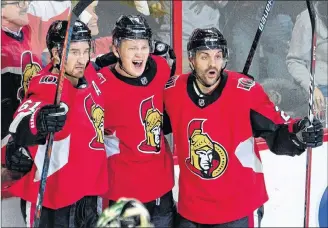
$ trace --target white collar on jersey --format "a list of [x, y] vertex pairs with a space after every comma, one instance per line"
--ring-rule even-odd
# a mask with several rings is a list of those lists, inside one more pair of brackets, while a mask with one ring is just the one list
[[22, 29], [22, 27], [16, 32], [13, 31], [6, 27], [2, 26], [2, 29], [6, 32], [8, 32], [16, 36], [20, 36], [20, 33]]

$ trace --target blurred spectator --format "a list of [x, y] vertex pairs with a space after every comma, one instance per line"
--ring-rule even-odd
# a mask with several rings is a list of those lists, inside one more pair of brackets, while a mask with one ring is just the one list
[[[253, 75], [257, 81], [261, 82], [268, 78], [283, 78], [287, 80], [290, 80], [287, 68], [284, 60], [287, 54], [288, 46], [288, 41], [290, 40], [293, 23], [291, 16], [287, 12], [275, 10], [273, 9], [281, 4], [286, 4], [284, 3], [275, 2], [270, 13], [255, 54], [249, 71], [249, 74]], [[234, 23], [230, 23], [232, 27], [232, 64], [231, 68], [237, 71], [241, 72], [244, 66], [257, 30], [266, 5], [265, 2], [251, 1], [244, 1], [236, 3], [235, 10]]]
[[5, 149], [5, 146], [9, 137], [8, 132], [9, 126], [13, 119], [13, 115], [24, 96], [30, 79], [41, 70], [40, 62], [32, 52], [33, 48], [31, 46], [31, 31], [28, 25], [28, 20], [27, 11], [29, 3], [28, 1], [2, 1], [1, 4], [2, 17], [1, 38], [1, 140], [2, 138], [1, 146], [2, 150]]
[[159, 26], [159, 30], [157, 31], [157, 35], [156, 39], [168, 44], [173, 47], [173, 43], [172, 20], [172, 16], [170, 12], [170, 8], [171, 10], [172, 8], [173, 1], [169, 1], [161, 0], [159, 2], [151, 4], [150, 9], [151, 7], [151, 14], [153, 11], [157, 12], [152, 9], [158, 9], [157, 11], [161, 12], [161, 14], [156, 14], [157, 17], [155, 19]]
[[[127, 0], [122, 0], [118, 1], [99, 1], [97, 12], [99, 19], [99, 24], [100, 32], [99, 36], [103, 37], [104, 36], [111, 36], [111, 32], [117, 19], [122, 15], [137, 15], [142, 13], [140, 11], [144, 12], [140, 8], [138, 9], [136, 8], [135, 1]], [[148, 0], [147, 2], [150, 15], [144, 15], [148, 23], [152, 29], [153, 35], [154, 35], [154, 39], [158, 39], [157, 34], [159, 30], [159, 26], [154, 17], [151, 13], [151, 8]], [[142, 6], [145, 7], [145, 5]], [[143, 10], [146, 11], [148, 10]]]
[[[312, 29], [308, 10], [305, 10], [299, 14], [292, 32], [292, 36], [286, 62], [290, 73], [295, 80], [299, 83], [301, 87], [308, 91], [310, 80], [311, 53], [312, 41]], [[317, 14], [316, 21], [316, 30], [317, 38], [316, 57], [315, 80], [314, 98], [315, 102], [315, 108], [318, 110], [323, 110], [325, 103], [325, 97], [328, 97], [327, 85], [328, 59], [328, 36], [327, 31], [328, 19], [327, 17], [328, 1], [317, 1], [314, 6]]]
[[[42, 65], [44, 66], [48, 64], [50, 60], [50, 56], [46, 46], [46, 40], [45, 38], [49, 27], [54, 21], [59, 20], [67, 20], [68, 16], [69, 10], [76, 5], [78, 1], [33, 1], [30, 6], [29, 11], [29, 17], [32, 21], [31, 24], [34, 29], [34, 44], [33, 48], [36, 46], [37, 53], [42, 57]], [[98, 20], [98, 16], [96, 12], [96, 8], [98, 4], [98, 1], [93, 1], [82, 13], [79, 17], [80, 20], [87, 24], [91, 31], [93, 37], [96, 37], [99, 33]], [[109, 52], [111, 45], [112, 41], [111, 37], [99, 37], [94, 40], [93, 45], [93, 50], [91, 54], [91, 59], [95, 59], [99, 55]]]
[[28, 12], [29, 21], [32, 31], [32, 39], [31, 43], [33, 50], [35, 54], [41, 57], [41, 53], [46, 50], [46, 36], [49, 26], [56, 20], [67, 20], [71, 4], [71, 1], [32, 1], [29, 7]]
[[209, 28], [214, 27], [219, 29], [220, 21], [220, 11], [227, 5], [228, 1], [183, 1], [183, 27], [182, 35], [183, 41], [183, 72], [187, 72], [190, 70], [189, 66], [189, 62], [187, 54], [187, 44], [188, 40], [191, 35], [193, 30], [197, 28]]

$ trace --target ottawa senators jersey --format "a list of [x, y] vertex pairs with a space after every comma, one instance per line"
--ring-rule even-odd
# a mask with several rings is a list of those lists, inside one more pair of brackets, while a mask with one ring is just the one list
[[269, 99], [260, 85], [247, 77], [238, 73], [226, 71], [222, 75], [220, 83], [211, 95], [202, 94], [198, 87], [192, 74], [187, 74], [173, 77], [167, 82], [164, 94], [164, 104], [170, 120], [180, 168], [178, 212], [187, 219], [202, 224], [220, 224], [233, 221], [253, 214], [253, 211], [263, 205], [268, 199], [264, 181], [261, 159], [254, 140], [255, 137], [262, 137], [266, 139], [271, 150], [276, 151], [280, 149], [291, 150], [297, 150], [293, 143], [288, 140], [290, 127], [292, 123], [289, 117], [285, 113], [278, 110]]
[[[99, 88], [100, 82], [96, 72], [90, 64], [85, 71], [85, 84], [79, 88], [75, 88], [65, 77], [62, 92], [61, 101], [68, 105], [69, 110], [67, 116], [64, 128], [60, 132], [56, 133], [52, 151], [46, 189], [44, 197], [44, 206], [53, 209], [57, 209], [74, 203], [85, 196], [104, 194], [107, 190], [108, 186], [107, 165], [107, 159], [104, 147], [104, 136], [103, 132], [104, 120], [104, 103], [103, 96]], [[35, 126], [37, 113], [39, 109], [45, 105], [53, 103], [58, 80], [58, 76], [49, 72], [44, 71], [31, 80], [27, 95], [25, 99], [19, 107], [17, 111], [13, 122], [10, 127], [10, 132], [17, 133], [15, 127], [25, 123], [31, 134], [35, 135], [37, 131]], [[43, 163], [46, 144], [28, 147], [35, 164], [32, 168], [32, 170], [10, 188], [10, 192], [14, 195], [31, 202], [36, 203]]]
[[163, 90], [166, 82], [170, 75], [170, 69], [166, 62], [162, 57], [154, 56], [149, 58], [148, 67], [143, 75], [135, 79], [124, 77], [118, 74], [115, 69], [103, 68], [98, 72], [98, 76], [104, 81], [101, 85], [101, 90], [105, 95], [105, 145], [108, 158], [109, 189], [105, 196], [107, 198], [115, 201], [121, 197], [136, 198], [143, 202], [148, 202], [160, 197], [172, 189], [174, 184], [173, 173], [173, 161], [172, 154], [166, 146], [164, 142], [164, 137], [162, 128], [163, 122]]
[[[12, 122], [14, 113], [27, 90], [28, 84], [34, 74], [35, 76], [41, 69], [40, 60], [32, 53], [30, 43], [30, 30], [28, 26], [24, 26], [18, 34], [14, 34], [11, 32], [1, 29], [1, 105], [1, 139], [4, 139], [8, 133], [9, 124]], [[1, 146], [5, 148], [5, 143]]]

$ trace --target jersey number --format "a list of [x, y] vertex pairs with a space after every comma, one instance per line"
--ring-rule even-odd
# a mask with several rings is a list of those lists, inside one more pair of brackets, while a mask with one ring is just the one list
[[18, 112], [19, 112], [27, 110], [31, 112], [32, 113], [34, 113], [35, 112], [37, 107], [42, 103], [40, 102], [32, 102], [32, 100], [28, 100], [25, 102], [19, 107]]

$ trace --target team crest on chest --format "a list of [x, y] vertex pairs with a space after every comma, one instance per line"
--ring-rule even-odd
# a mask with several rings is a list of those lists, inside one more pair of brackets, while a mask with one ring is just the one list
[[22, 71], [21, 82], [21, 87], [19, 88], [17, 92], [17, 96], [18, 100], [22, 101], [28, 88], [29, 83], [33, 76], [35, 76], [40, 70], [41, 72], [41, 66], [37, 63], [33, 61], [33, 56], [31, 52], [30, 51], [26, 51], [22, 53], [21, 58], [21, 67]]
[[142, 101], [140, 105], [140, 118], [144, 128], [145, 138], [138, 146], [138, 150], [141, 152], [146, 153], [159, 153], [160, 151], [161, 138], [162, 126], [162, 114], [159, 110], [154, 107], [153, 102], [153, 96], [150, 97]]
[[186, 165], [191, 172], [203, 179], [215, 179], [221, 176], [225, 171], [227, 167], [228, 161], [228, 156], [226, 151], [224, 147], [218, 143], [212, 140], [209, 135], [204, 132], [203, 127], [203, 123], [207, 120], [203, 119], [194, 119], [189, 122], [187, 131], [189, 142], [189, 157], [185, 161]]
[[86, 112], [95, 130], [95, 137], [91, 140], [89, 144], [90, 148], [97, 150], [103, 150], [104, 148], [104, 109], [99, 105], [95, 103], [90, 93], [85, 99], [84, 105], [85, 109]]

